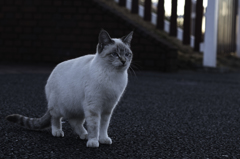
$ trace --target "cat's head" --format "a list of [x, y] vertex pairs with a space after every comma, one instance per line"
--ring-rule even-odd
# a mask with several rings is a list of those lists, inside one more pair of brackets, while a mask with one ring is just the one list
[[127, 35], [123, 37], [118, 39], [116, 38], [111, 38], [107, 31], [103, 30], [101, 30], [99, 36], [97, 48], [97, 53], [104, 61], [105, 63], [110, 65], [109, 67], [113, 66], [115, 68], [119, 70], [124, 70], [128, 69], [131, 63], [133, 55], [131, 49], [130, 50], [130, 45], [132, 38], [133, 32], [131, 32]]

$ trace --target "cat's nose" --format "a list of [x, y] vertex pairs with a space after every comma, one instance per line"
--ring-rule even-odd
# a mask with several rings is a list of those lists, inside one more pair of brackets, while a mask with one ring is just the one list
[[123, 66], [126, 62], [127, 61], [121, 61], [123, 64]]

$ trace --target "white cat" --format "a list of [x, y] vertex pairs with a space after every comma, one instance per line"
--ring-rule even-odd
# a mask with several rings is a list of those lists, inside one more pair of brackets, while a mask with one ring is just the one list
[[[99, 41], [96, 54], [91, 55], [87, 55], [60, 63], [55, 67], [50, 76], [45, 87], [45, 91], [48, 104], [48, 110], [42, 118], [31, 118], [16, 114], [9, 115], [5, 118], [12, 122], [20, 124], [20, 125], [30, 129], [43, 129], [51, 126], [52, 130], [52, 135], [58, 137], [63, 137], [64, 135], [61, 122], [62, 118], [67, 119], [74, 130], [80, 137], [82, 139], [88, 139], [87, 143], [87, 147], [99, 147], [99, 142], [103, 144], [112, 144], [112, 141], [107, 132], [111, 116], [115, 107], [120, 99], [128, 83], [128, 75], [127, 71], [131, 63], [133, 55], [130, 47], [130, 43], [132, 39], [133, 32], [122, 38], [113, 40], [105, 30], [101, 30], [99, 37]], [[86, 119], [87, 125], [87, 131], [83, 125]]]

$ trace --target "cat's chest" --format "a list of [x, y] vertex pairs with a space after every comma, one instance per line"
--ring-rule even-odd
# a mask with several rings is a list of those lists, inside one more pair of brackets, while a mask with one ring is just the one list
[[95, 86], [95, 90], [100, 91], [98, 92], [103, 98], [103, 99], [116, 101], [117, 100], [119, 99], [126, 87], [127, 83], [127, 76], [113, 76], [109, 77], [105, 76], [106, 77], [100, 78], [98, 79]]
[[110, 80], [106, 81], [103, 85], [102, 84], [104, 92], [109, 96], [115, 96], [117, 97], [121, 95], [125, 88], [127, 84], [127, 79], [112, 79], [114, 80]]
[[126, 86], [126, 82], [125, 81], [123, 82], [111, 82], [113, 83], [109, 82], [109, 83], [106, 88], [107, 88], [106, 91], [107, 95], [108, 93], [110, 97], [111, 94], [117, 97], [121, 95], [124, 90]]
[[110, 83], [110, 81], [106, 87], [101, 90], [103, 90], [101, 95], [102, 95], [101, 97], [102, 101], [101, 99], [102, 107], [102, 111], [106, 111], [110, 110], [114, 107], [115, 107], [118, 102], [120, 99], [126, 87], [126, 83], [115, 83], [117, 82]]

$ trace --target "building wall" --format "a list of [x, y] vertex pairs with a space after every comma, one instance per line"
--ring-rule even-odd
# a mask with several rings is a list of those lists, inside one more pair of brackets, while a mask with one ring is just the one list
[[89, 0], [4, 0], [0, 0], [0, 61], [22, 62], [47, 63], [58, 63], [65, 60], [88, 54], [95, 54], [99, 31], [103, 28], [108, 31], [111, 37], [122, 37], [134, 29], [134, 36], [132, 42], [132, 48], [134, 55], [133, 61], [135, 62], [140, 70], [177, 71], [177, 49], [170, 44], [157, 37], [140, 26], [134, 23], [112, 9], [97, 1]]

